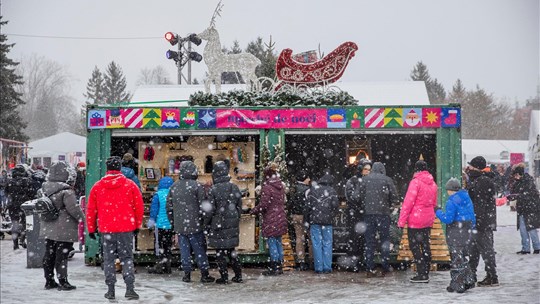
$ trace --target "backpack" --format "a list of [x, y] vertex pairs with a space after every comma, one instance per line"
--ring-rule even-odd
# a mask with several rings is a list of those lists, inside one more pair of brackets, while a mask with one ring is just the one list
[[50, 197], [55, 194], [63, 190], [62, 188], [61, 190], [55, 192], [47, 196], [42, 191], [40, 197], [35, 200], [35, 208], [38, 214], [40, 214], [40, 218], [44, 221], [48, 222], [55, 221], [59, 216], [59, 211], [51, 200]]

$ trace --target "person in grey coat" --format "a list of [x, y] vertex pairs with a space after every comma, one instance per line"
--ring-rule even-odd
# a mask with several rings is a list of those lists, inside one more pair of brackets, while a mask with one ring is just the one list
[[[59, 213], [58, 219], [51, 221], [47, 221], [41, 220], [40, 237], [44, 238], [46, 242], [46, 248], [43, 263], [44, 275], [46, 280], [45, 289], [52, 289], [56, 288], [62, 291], [72, 290], [76, 288], [68, 282], [68, 256], [74, 242], [78, 242], [78, 228], [79, 222], [83, 221], [85, 216], [77, 202], [77, 198], [75, 192], [67, 182], [70, 176], [68, 169], [69, 165], [66, 162], [60, 161], [52, 164], [49, 171], [47, 181], [42, 184], [42, 191], [44, 195], [49, 196]], [[59, 285], [54, 278], [54, 269], [59, 281]]]
[[365, 261], [367, 273], [367, 277], [371, 277], [376, 276], [374, 260], [374, 255], [377, 244], [376, 235], [378, 232], [381, 245], [381, 252], [383, 275], [390, 270], [389, 262], [390, 254], [390, 215], [392, 211], [392, 206], [398, 204], [398, 197], [396, 188], [392, 179], [386, 175], [386, 171], [384, 165], [380, 162], [374, 162], [371, 173], [363, 178], [360, 185], [360, 195], [365, 204], [365, 216], [366, 228], [365, 237], [366, 241], [365, 256]]
[[173, 230], [178, 233], [182, 265], [184, 273], [183, 282], [191, 282], [191, 251], [193, 250], [197, 264], [201, 272], [201, 283], [207, 283], [214, 282], [214, 278], [210, 276], [208, 271], [209, 266], [205, 243], [203, 229], [203, 212], [202, 205], [205, 198], [205, 194], [203, 186], [197, 182], [198, 174], [197, 168], [192, 161], [183, 161], [180, 165], [180, 174], [179, 178], [170, 188], [167, 200], [167, 206], [168, 218], [173, 220]]
[[209, 228], [208, 231], [208, 245], [216, 249], [216, 258], [218, 265], [221, 278], [217, 279], [215, 283], [222, 284], [228, 284], [228, 274], [226, 258], [228, 257], [235, 275], [231, 280], [236, 283], [243, 283], [242, 277], [241, 266], [237, 253], [233, 249], [239, 245], [239, 228], [242, 206], [241, 193], [237, 185], [230, 182], [229, 169], [226, 163], [222, 161], [217, 161], [213, 167], [213, 185], [209, 192], [209, 199], [210, 205], [205, 222]]

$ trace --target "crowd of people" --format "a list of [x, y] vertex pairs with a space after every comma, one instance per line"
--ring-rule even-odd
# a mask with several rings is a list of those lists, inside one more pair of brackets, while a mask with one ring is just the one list
[[[397, 226], [406, 230], [416, 269], [410, 283], [428, 283], [432, 260], [430, 244], [431, 228], [437, 216], [446, 226], [446, 238], [451, 258], [450, 283], [446, 291], [461, 293], [476, 286], [498, 286], [493, 233], [496, 229], [496, 197], [499, 192], [516, 202], [517, 224], [522, 240], [522, 247], [518, 254], [540, 254], [540, 243], [536, 229], [540, 227], [540, 195], [532, 177], [525, 172], [523, 165], [514, 166], [501, 187], [502, 171], [493, 172], [482, 156], [473, 158], [464, 171], [463, 182], [453, 177], [445, 183], [448, 199], [444, 205], [438, 201], [437, 186], [425, 160], [418, 160], [414, 166], [414, 173], [402, 202], [391, 177], [387, 176], [384, 164], [363, 159], [358, 161], [356, 175], [347, 180], [345, 188], [349, 235], [347, 255], [351, 257], [353, 271], [364, 270], [367, 278], [384, 277], [394, 270], [390, 265], [390, 237], [391, 213], [400, 207]], [[77, 226], [82, 220], [86, 222], [89, 238], [100, 240], [107, 291], [104, 298], [115, 299], [116, 272], [115, 260], [120, 259], [127, 299], [137, 299], [133, 253], [134, 236], [143, 225], [144, 203], [130, 153], [123, 157], [113, 156], [106, 160], [107, 173], [88, 192], [88, 202], [85, 216], [76, 200], [84, 193], [84, 163], [79, 164], [76, 171], [64, 162], [54, 162], [46, 176], [21, 165], [16, 166], [9, 177], [3, 173], [0, 182], [1, 197], [10, 196], [8, 207], [15, 227], [12, 234], [16, 251], [24, 242], [24, 229], [20, 229], [25, 217], [19, 206], [38, 195], [48, 195], [60, 213], [58, 219], [41, 224], [40, 235], [46, 239], [46, 252], [43, 261], [46, 289], [71, 290], [77, 288], [68, 282], [68, 255], [77, 239]], [[152, 199], [147, 227], [155, 230], [158, 259], [148, 273], [170, 274], [174, 239], [178, 237], [184, 283], [192, 282], [192, 254], [200, 272], [202, 283], [229, 284], [229, 265], [234, 274], [230, 281], [243, 284], [242, 267], [235, 249], [239, 244], [240, 220], [242, 213], [242, 194], [229, 175], [229, 163], [217, 160], [212, 169], [212, 186], [206, 187], [197, 182], [198, 174], [196, 165], [190, 160], [181, 162], [178, 181], [166, 176], [161, 178]], [[269, 263], [261, 275], [276, 276], [283, 274], [284, 256], [282, 238], [292, 227], [295, 237], [294, 247], [297, 269], [303, 271], [311, 269], [318, 274], [332, 273], [334, 219], [340, 207], [334, 176], [327, 170], [323, 170], [320, 177], [314, 179], [302, 169], [294, 173], [294, 182], [287, 186], [281, 178], [276, 164], [270, 163], [263, 171], [258, 204], [248, 213], [260, 216], [261, 233], [268, 247]], [[217, 279], [210, 275], [207, 247], [215, 249], [219, 275]], [[484, 261], [486, 277], [482, 280], [476, 279], [480, 257]], [[375, 262], [376, 252], [380, 252], [381, 269], [377, 269]]]

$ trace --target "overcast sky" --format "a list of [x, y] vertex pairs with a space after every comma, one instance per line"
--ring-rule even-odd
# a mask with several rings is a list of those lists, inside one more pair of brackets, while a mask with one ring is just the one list
[[[417, 61], [424, 61], [432, 77], [437, 78], [449, 92], [458, 77], [469, 88], [479, 86], [500, 99], [523, 101], [536, 95], [540, 74], [539, 51], [539, 0], [335, 0], [331, 1], [311, 0], [223, 0], [224, 7], [216, 24], [223, 45], [230, 47], [234, 40], [238, 40], [242, 48], [259, 35], [267, 42], [271, 35], [277, 52], [289, 47], [296, 53], [319, 48], [327, 54], [344, 41], [353, 41], [360, 47], [344, 74], [342, 81], [408, 81], [410, 72]], [[176, 83], [176, 66], [164, 57], [167, 49], [174, 49], [162, 36], [168, 31], [177, 32], [181, 37], [193, 32], [200, 33], [208, 26], [218, 0], [179, 1], [169, 0], [144, 1], [140, 0], [1, 0], [1, 14], [9, 23], [0, 30], [8, 36], [8, 42], [16, 44], [8, 56], [14, 59], [37, 54], [65, 65], [73, 77], [73, 96], [82, 102], [86, 84], [95, 65], [103, 71], [113, 59], [121, 66], [127, 79], [129, 91], [133, 91], [141, 69], [162, 66], [167, 70], [172, 81]], [[93, 38], [153, 38], [149, 39], [71, 39], [27, 37], [17, 35]], [[193, 75], [201, 80], [207, 67], [202, 63], [193, 63]], [[204, 43], [195, 50], [203, 54]]]

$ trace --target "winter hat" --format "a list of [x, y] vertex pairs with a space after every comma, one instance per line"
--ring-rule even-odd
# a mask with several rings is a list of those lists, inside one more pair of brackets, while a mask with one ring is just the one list
[[455, 177], [454, 179], [453, 177], [449, 179], [445, 186], [446, 190], [454, 191], [458, 191], [461, 189], [461, 185], [459, 181]]
[[12, 177], [16, 178], [19, 177], [28, 177], [29, 175], [27, 168], [22, 164], [18, 164], [12, 169], [11, 173]]
[[486, 168], [486, 160], [485, 158], [481, 156], [476, 156], [478, 157], [474, 157], [468, 164], [473, 167], [479, 170], [482, 170]]
[[109, 157], [106, 161], [106, 165], [107, 171], [119, 171], [121, 170], [122, 162], [120, 157], [118, 156], [111, 156], [113, 157]]
[[524, 167], [520, 166], [517, 166], [513, 169], [512, 174], [512, 175], [519, 174], [520, 176], [524, 176]]
[[53, 182], [67, 182], [69, 177], [70, 177], [70, 174], [68, 170], [69, 165], [64, 161], [57, 161], [59, 162], [54, 162], [51, 166], [49, 170], [48, 177], [48, 181]]
[[123, 161], [130, 161], [134, 159], [131, 153], [125, 153], [123, 156]]
[[85, 168], [85, 162], [82, 162], [82, 161], [78, 163], [77, 166], [79, 168]]
[[302, 170], [300, 170], [296, 173], [295, 177], [298, 182], [302, 182], [304, 181], [309, 177], [306, 171]]
[[357, 167], [360, 172], [366, 165], [370, 165], [370, 167], [372, 163], [369, 159], [363, 158], [361, 159], [360, 159], [358, 163], [358, 167]]
[[427, 169], [427, 164], [426, 162], [422, 160], [418, 160], [415, 164], [415, 172], [426, 171]]

